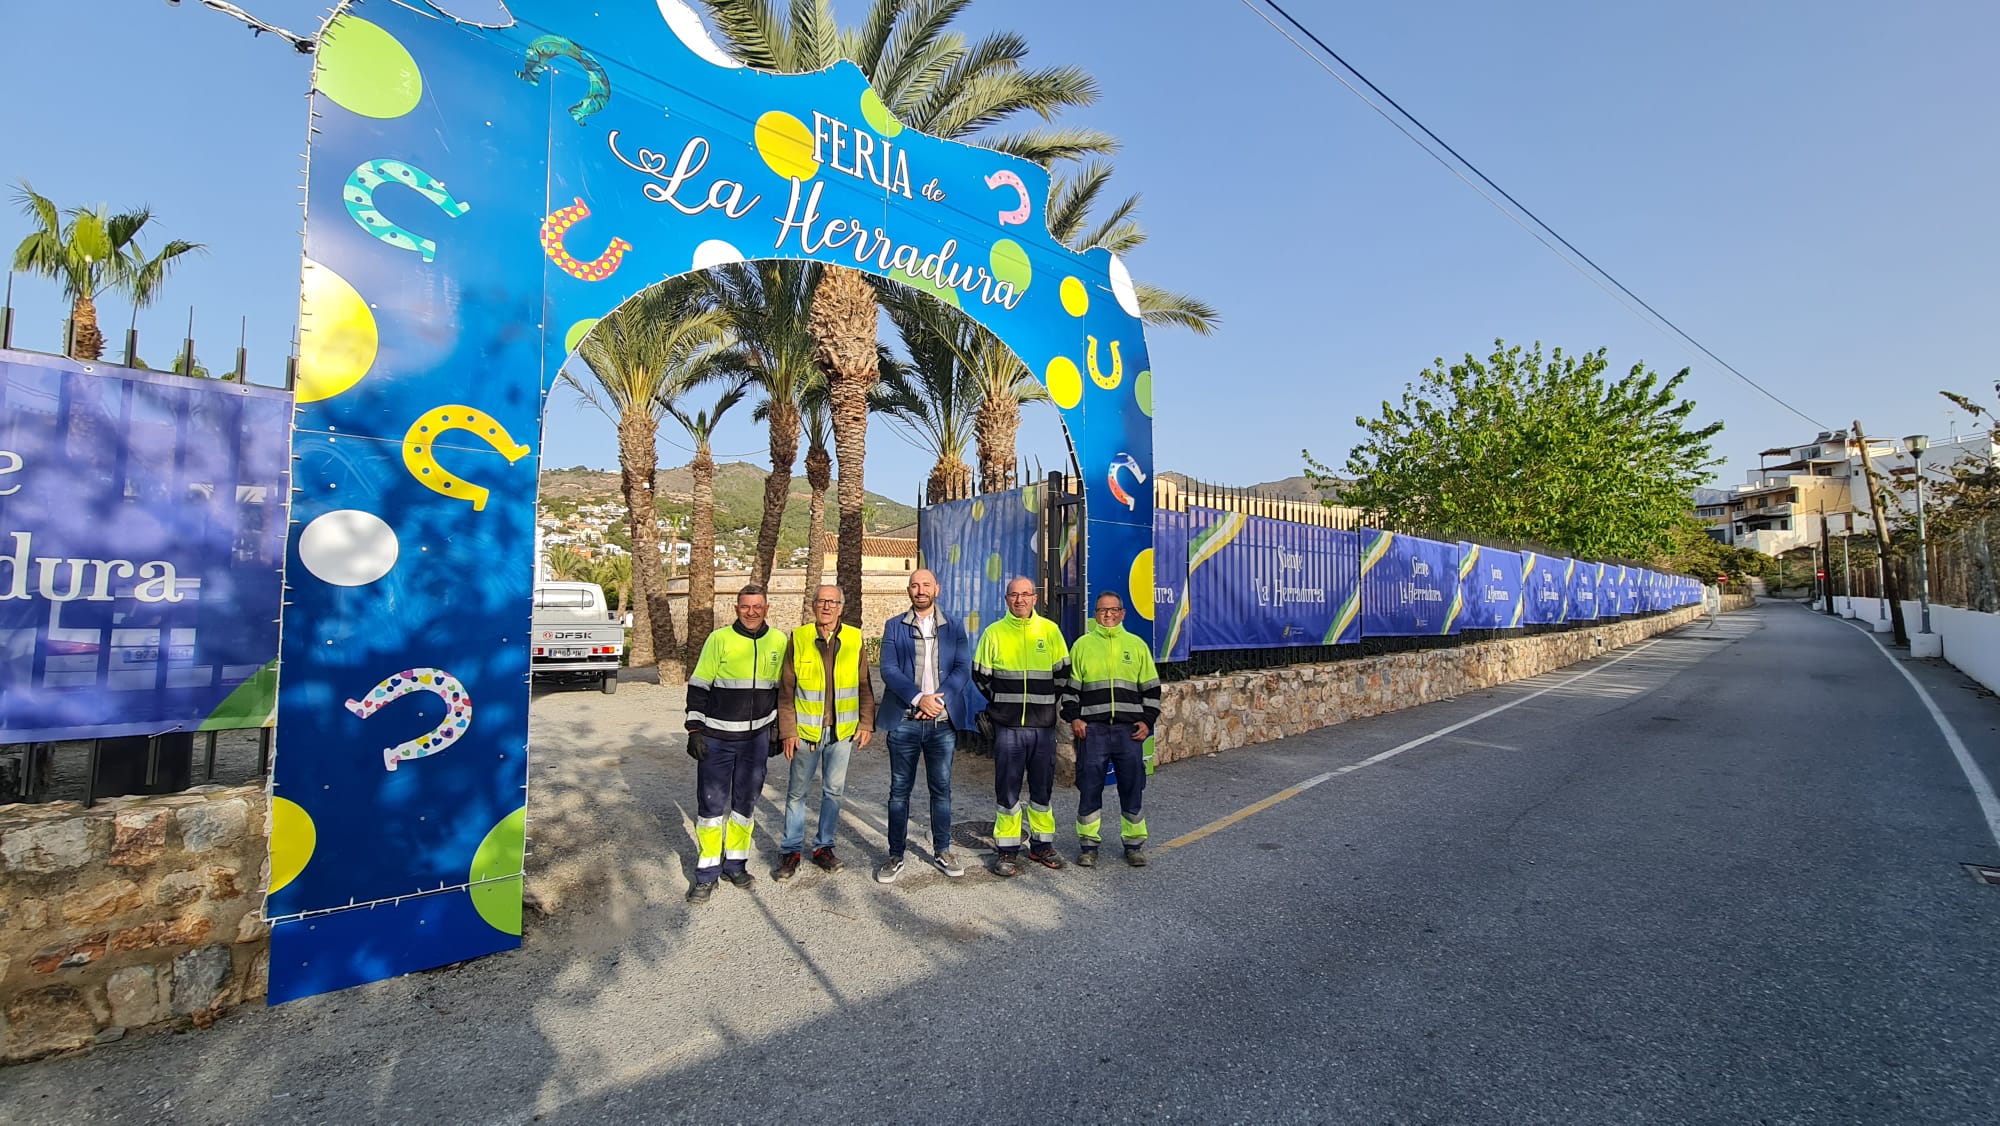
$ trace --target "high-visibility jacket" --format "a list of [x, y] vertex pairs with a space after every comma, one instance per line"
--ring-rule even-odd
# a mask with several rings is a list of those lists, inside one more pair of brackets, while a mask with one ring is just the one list
[[[827, 672], [816, 623], [807, 623], [792, 632], [790, 646], [796, 683], [792, 695], [799, 739], [808, 743], [820, 743], [825, 720]], [[858, 628], [842, 624], [833, 638], [833, 704], [835, 741], [854, 738], [861, 719], [862, 636]]]
[[1069, 676], [1069, 650], [1056, 624], [1037, 615], [1023, 618], [1008, 614], [984, 629], [973, 658], [973, 683], [990, 702], [986, 713], [996, 725], [1015, 727], [1051, 727], [1057, 722], [1059, 698], [1066, 689]]
[[1071, 650], [1070, 688], [1062, 698], [1061, 715], [1065, 723], [1077, 720], [1102, 724], [1143, 722], [1150, 728], [1157, 724], [1162, 690], [1149, 646], [1121, 627], [1092, 626]]
[[687, 687], [686, 724], [690, 731], [700, 727], [708, 737], [726, 740], [745, 740], [776, 721], [778, 687], [782, 672], [787, 635], [764, 624], [754, 635], [737, 623], [714, 631], [706, 640]]

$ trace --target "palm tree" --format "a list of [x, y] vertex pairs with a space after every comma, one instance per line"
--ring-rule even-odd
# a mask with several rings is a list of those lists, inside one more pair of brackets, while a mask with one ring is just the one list
[[908, 362], [892, 361], [885, 366], [878, 392], [882, 412], [905, 430], [912, 443], [936, 458], [926, 484], [926, 503], [935, 504], [970, 496], [973, 474], [964, 457], [970, 451], [981, 390], [971, 354], [984, 330], [968, 317], [902, 286], [884, 300], [909, 356]]
[[772, 469], [765, 482], [763, 513], [753, 565], [757, 584], [769, 586], [798, 450], [801, 424], [800, 403], [809, 388], [820, 381], [810, 324], [813, 294], [823, 271], [815, 262], [767, 260], [719, 267], [708, 273], [708, 283], [731, 321], [741, 361], [765, 396], [757, 411], [756, 418], [767, 424]]
[[[1049, 122], [1064, 109], [1091, 104], [1098, 94], [1095, 80], [1078, 67], [1023, 68], [1028, 44], [1018, 33], [996, 31], [972, 43], [949, 27], [972, 0], [872, 0], [860, 27], [838, 28], [831, 0], [795, 1], [783, 16], [771, 0], [705, 0], [717, 26], [740, 61], [763, 70], [790, 73], [820, 71], [844, 57], [855, 62], [895, 120], [936, 137], [964, 140], [1045, 164], [1115, 150], [1115, 139], [1097, 130], [1049, 127], [999, 135], [987, 130], [1027, 111]], [[879, 378], [875, 290], [865, 275], [847, 267], [827, 266], [811, 310], [816, 362], [827, 380], [839, 475], [839, 582], [846, 594], [846, 620], [860, 623], [865, 450], [869, 392]]]
[[691, 413], [674, 401], [664, 408], [684, 427], [695, 444], [695, 456], [690, 466], [692, 478], [691, 555], [688, 577], [685, 664], [691, 668], [698, 660], [702, 646], [715, 627], [715, 541], [714, 462], [710, 440], [723, 415], [746, 396], [750, 380], [738, 377], [710, 409]]
[[95, 361], [103, 355], [104, 338], [98, 322], [96, 299], [102, 291], [122, 291], [132, 299], [135, 310], [154, 302], [172, 265], [183, 256], [203, 250], [201, 245], [179, 240], [169, 241], [149, 259], [135, 241], [152, 217], [148, 207], [112, 215], [105, 206], [59, 210], [56, 204], [21, 180], [14, 199], [36, 228], [16, 247], [13, 268], [53, 279], [61, 284], [64, 297], [72, 301], [70, 337], [64, 349], [72, 358]]
[[812, 603], [823, 575], [826, 540], [826, 497], [832, 485], [832, 458], [829, 451], [832, 441], [830, 405], [825, 382], [819, 379], [813, 383], [801, 400], [802, 421], [807, 443], [805, 466], [811, 494], [808, 511], [807, 554], [801, 621], [812, 621]]
[[630, 664], [642, 668], [679, 653], [667, 604], [664, 574], [661, 565], [654, 486], [657, 467], [657, 440], [660, 418], [680, 395], [714, 375], [723, 366], [723, 349], [729, 341], [727, 316], [709, 302], [707, 289], [700, 278], [678, 278], [647, 288], [601, 320], [582, 340], [577, 353], [594, 381], [587, 384], [567, 367], [561, 378], [618, 425], [621, 490], [635, 562], [632, 570], [634, 619]]

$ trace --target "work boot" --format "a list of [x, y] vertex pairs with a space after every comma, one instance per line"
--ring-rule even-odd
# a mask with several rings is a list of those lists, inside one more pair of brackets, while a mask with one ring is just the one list
[[1030, 847], [1028, 858], [1052, 870], [1059, 870], [1065, 867], [1065, 863], [1052, 845], [1046, 844], [1038, 844]]
[[1086, 847], [1081, 849], [1076, 862], [1078, 866], [1088, 868], [1095, 867], [1097, 862], [1097, 848]]
[[774, 879], [782, 881], [792, 878], [797, 872], [802, 860], [802, 854], [796, 850], [784, 854], [774, 873]]
[[1134, 847], [1125, 849], [1125, 858], [1128, 864], [1133, 867], [1146, 867], [1149, 861], [1141, 849]]
[[733, 886], [743, 889], [747, 889], [755, 883], [754, 876], [747, 871], [727, 872], [723, 873], [723, 878], [728, 880]]
[[716, 886], [714, 882], [697, 882], [691, 886], [686, 895], [686, 901], [691, 904], [697, 905], [708, 902], [714, 891]]
[[1002, 878], [1012, 878], [1019, 874], [1018, 864], [1013, 854], [1003, 853], [998, 853], [995, 859], [992, 870], [995, 875]]
[[902, 854], [898, 853], [889, 855], [885, 861], [876, 868], [874, 875], [876, 882], [884, 884], [893, 884], [904, 866], [904, 858]]
[[815, 849], [812, 855], [813, 862], [821, 869], [830, 873], [837, 872], [843, 869], [844, 865], [837, 857], [832, 846], [826, 846]]

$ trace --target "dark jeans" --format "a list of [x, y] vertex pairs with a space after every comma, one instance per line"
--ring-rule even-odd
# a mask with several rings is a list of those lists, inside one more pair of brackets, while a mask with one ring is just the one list
[[1095, 826], [1102, 808], [1107, 761], [1115, 764], [1121, 813], [1125, 824], [1143, 824], [1142, 801], [1146, 778], [1143, 749], [1145, 742], [1133, 738], [1134, 726], [1130, 724], [1105, 724], [1091, 723], [1086, 725], [1085, 737], [1076, 747], [1076, 784], [1079, 794], [1077, 818], [1080, 826], [1088, 824], [1092, 827], [1089, 834], [1080, 833], [1084, 847], [1096, 847], [1098, 840]]
[[891, 788], [888, 803], [888, 834], [890, 854], [899, 856], [906, 852], [910, 799], [915, 784], [919, 758], [924, 760], [934, 852], [943, 852], [950, 848], [952, 804], [951, 795], [951, 769], [957, 739], [949, 719], [930, 721], [903, 718], [887, 729], [887, 743], [891, 774]]

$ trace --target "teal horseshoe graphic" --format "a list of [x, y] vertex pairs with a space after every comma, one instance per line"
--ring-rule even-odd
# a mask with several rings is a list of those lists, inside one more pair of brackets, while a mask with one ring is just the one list
[[359, 226], [373, 237], [393, 247], [418, 253], [426, 263], [434, 261], [437, 247], [432, 239], [419, 235], [387, 219], [375, 206], [375, 193], [378, 188], [393, 181], [404, 185], [429, 199], [447, 216], [455, 219], [470, 211], [471, 205], [456, 199], [440, 182], [423, 170], [400, 160], [378, 159], [364, 162], [350, 176], [342, 193], [349, 214]]

